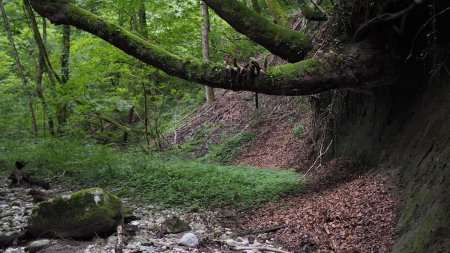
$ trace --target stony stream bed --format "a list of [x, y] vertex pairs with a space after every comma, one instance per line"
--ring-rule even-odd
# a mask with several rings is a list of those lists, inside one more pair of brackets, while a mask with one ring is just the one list
[[[124, 225], [132, 231], [125, 234], [122, 253], [178, 252], [245, 252], [250, 253], [259, 251], [245, 249], [234, 251], [233, 247], [259, 247], [274, 248], [274, 242], [264, 234], [239, 237], [235, 232], [228, 228], [221, 226], [217, 219], [218, 213], [214, 211], [185, 212], [179, 209], [162, 209], [156, 206], [140, 203], [127, 199], [123, 199], [124, 205], [133, 209], [133, 216], [139, 218]], [[78, 241], [67, 239], [28, 238], [24, 236], [34, 204], [32, 198], [29, 194], [30, 189], [18, 187], [14, 188], [8, 188], [8, 181], [0, 181], [0, 245], [4, 245], [9, 240], [8, 247], [0, 248], [0, 253], [23, 253], [27, 252], [52, 253], [56, 252], [67, 253], [119, 253], [115, 248], [118, 240], [116, 233], [105, 238], [98, 237], [88, 241]], [[169, 217], [177, 217], [189, 224], [190, 230], [174, 234], [162, 233], [162, 225]], [[48, 193], [54, 195], [56, 190], [49, 190]], [[60, 195], [68, 192], [56, 191]], [[18, 238], [13, 240], [10, 238]]]

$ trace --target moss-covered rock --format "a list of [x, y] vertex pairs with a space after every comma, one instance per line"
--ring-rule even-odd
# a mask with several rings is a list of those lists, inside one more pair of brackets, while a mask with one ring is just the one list
[[39, 203], [33, 210], [30, 220], [29, 232], [36, 237], [88, 238], [97, 235], [106, 235], [113, 232], [119, 224], [123, 223], [122, 203], [119, 198], [104, 190], [99, 188], [92, 188], [66, 195], [57, 197], [50, 201]]
[[189, 225], [186, 221], [182, 220], [178, 217], [177, 216], [173, 216], [173, 217], [168, 218], [163, 222], [162, 227], [164, 233], [171, 234], [179, 233], [191, 230], [190, 226]]

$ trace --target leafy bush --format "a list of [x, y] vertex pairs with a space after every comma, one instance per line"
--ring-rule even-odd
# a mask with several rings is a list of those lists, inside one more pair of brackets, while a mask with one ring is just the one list
[[305, 127], [301, 124], [297, 124], [293, 127], [292, 131], [295, 138], [300, 139], [304, 137], [306, 133], [306, 131]]
[[[62, 178], [64, 183], [84, 187], [103, 187], [121, 195], [154, 203], [164, 206], [174, 205], [187, 207], [206, 206], [227, 206], [248, 207], [254, 204], [269, 200], [289, 191], [296, 189], [300, 175], [292, 171], [269, 169], [262, 169], [228, 166], [218, 166], [211, 164], [204, 164], [197, 161], [167, 158], [164, 153], [149, 155], [133, 152], [125, 152], [99, 145], [70, 140], [54, 140], [48, 139], [37, 142], [4, 142], [0, 150], [0, 155], [11, 167], [17, 159], [29, 161], [25, 169], [33, 172], [37, 175], [48, 177], [61, 174], [64, 170], [66, 176]], [[241, 135], [237, 143], [247, 140], [253, 135]]]

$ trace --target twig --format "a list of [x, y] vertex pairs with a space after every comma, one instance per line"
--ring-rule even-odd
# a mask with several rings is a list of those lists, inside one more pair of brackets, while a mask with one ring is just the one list
[[[359, 40], [366, 31], [372, 26], [378, 23], [381, 23], [391, 21], [401, 17], [405, 17], [412, 10], [417, 6], [421, 4], [422, 4], [422, 0], [418, 0], [420, 1], [415, 1], [406, 8], [398, 12], [394, 13], [385, 13], [380, 15], [373, 18], [367, 22], [360, 26], [353, 36], [354, 40]], [[404, 20], [402, 20], [402, 23], [404, 23]]]
[[326, 13], [324, 9], [317, 3], [316, 2], [315, 0], [311, 0], [311, 1], [316, 8], [324, 15], [326, 16]]
[[311, 166], [305, 173], [303, 178], [306, 178], [306, 176], [310, 171], [312, 169], [315, 167], [317, 168], [321, 166], [321, 161], [318, 166], [316, 166], [316, 164], [320, 159], [320, 162], [322, 157], [322, 156], [326, 154], [329, 149], [330, 148], [333, 141], [332, 139], [323, 153], [322, 150], [323, 144], [322, 142], [321, 147], [319, 151], [320, 154], [319, 155], [315, 160], [313, 164]]
[[449, 7], [434, 15], [425, 22], [420, 28], [415, 35], [413, 39], [413, 41], [411, 45], [410, 52], [408, 56], [405, 61], [405, 62], [409, 60], [412, 56], [413, 51], [417, 37], [419, 36], [423, 29], [425, 29], [426, 26], [437, 17], [443, 14], [448, 11], [450, 11], [450, 7]]
[[282, 250], [276, 248], [268, 247], [261, 247], [243, 246], [237, 246], [232, 249], [237, 250], [253, 250], [266, 251], [270, 251], [280, 253], [290, 253], [290, 252]]
[[273, 232], [287, 227], [287, 225], [285, 224], [280, 224], [278, 225], [266, 228], [255, 230], [245, 231], [241, 233], [239, 233], [240, 236], [256, 234], [259, 234]]
[[151, 244], [159, 246], [164, 246], [168, 248], [172, 249], [175, 247], [173, 246], [162, 242], [156, 241], [158, 240], [148, 239], [148, 242]]
[[329, 236], [331, 234], [327, 224], [325, 222], [323, 225], [325, 231]]
[[[213, 104], [209, 105], [205, 111], [200, 112], [199, 111], [197, 115], [191, 118], [189, 117], [191, 116], [201, 108], [202, 107], [199, 107], [197, 108], [188, 115], [185, 117], [184, 117], [182, 121], [186, 120], [188, 118], [190, 119], [185, 123], [180, 126], [168, 134], [174, 133], [174, 135], [177, 135], [177, 132], [201, 116], [206, 114], [207, 113], [212, 109], [213, 109], [217, 106], [219, 99], [223, 97], [228, 91], [229, 90], [225, 90], [218, 98], [217, 97]], [[174, 143], [175, 145], [176, 140], [176, 138]], [[199, 125], [202, 126], [203, 124]]]

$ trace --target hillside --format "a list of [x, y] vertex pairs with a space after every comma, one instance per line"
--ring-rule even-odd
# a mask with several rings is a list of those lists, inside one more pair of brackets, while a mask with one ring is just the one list
[[[196, 130], [207, 124], [211, 132], [206, 134], [211, 139], [201, 139], [201, 147], [207, 147], [225, 139], [230, 139], [243, 132], [255, 132], [257, 137], [244, 144], [239, 154], [229, 164], [254, 166], [262, 169], [270, 167], [288, 169], [293, 169], [307, 175], [299, 182], [303, 189], [298, 192], [265, 204], [254, 210], [239, 214], [239, 226], [228, 220], [221, 221], [226, 225], [234, 227], [238, 230], [262, 230], [285, 223], [285, 227], [267, 235], [285, 248], [298, 252], [389, 252], [392, 248], [396, 235], [396, 226], [402, 201], [402, 194], [399, 188], [398, 171], [380, 167], [368, 168], [351, 158], [341, 158], [330, 161], [316, 157], [320, 156], [315, 149], [311, 130], [312, 118], [311, 108], [306, 98], [295, 98], [259, 95], [259, 109], [256, 110], [253, 98], [254, 94], [247, 92], [221, 92], [213, 105], [204, 105], [197, 110], [178, 131], [179, 144], [188, 137], [199, 136]], [[295, 130], [300, 125], [304, 131], [300, 136]], [[205, 154], [197, 149], [198, 154]]]

